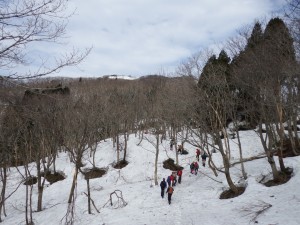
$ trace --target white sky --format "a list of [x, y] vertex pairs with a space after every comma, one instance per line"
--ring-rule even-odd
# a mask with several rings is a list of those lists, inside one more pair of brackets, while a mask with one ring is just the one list
[[[93, 50], [85, 61], [76, 68], [66, 68], [58, 75], [82, 77], [89, 76], [97, 76], [112, 74], [140, 76], [157, 73], [162, 70], [171, 71], [175, 69], [181, 61], [202, 48], [210, 47], [225, 40], [234, 34], [237, 29], [244, 25], [252, 23], [256, 19], [260, 19], [277, 11], [283, 7], [285, 0], [174, 0], [93, 0], [86, 1], [77, 0], [69, 0], [69, 9], [76, 9], [75, 15], [69, 20], [67, 36], [70, 37], [67, 41], [69, 47], [74, 46], [82, 49], [93, 46]], [[38, 46], [37, 51], [60, 52], [65, 46], [49, 49]]]

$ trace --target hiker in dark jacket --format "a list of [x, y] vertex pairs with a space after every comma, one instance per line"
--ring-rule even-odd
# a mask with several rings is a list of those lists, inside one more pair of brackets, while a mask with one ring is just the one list
[[201, 156], [202, 160], [202, 164], [204, 168], [205, 167], [206, 159], [208, 156], [205, 151]]
[[167, 184], [164, 177], [160, 184], [161, 190], [161, 197], [164, 198], [164, 193], [166, 186], [167, 188]]
[[169, 186], [166, 193], [168, 193], [168, 201], [170, 205], [171, 203], [171, 198], [174, 191], [174, 188], [170, 186]]
[[193, 175], [194, 171], [194, 163], [193, 161], [190, 165], [191, 172]]

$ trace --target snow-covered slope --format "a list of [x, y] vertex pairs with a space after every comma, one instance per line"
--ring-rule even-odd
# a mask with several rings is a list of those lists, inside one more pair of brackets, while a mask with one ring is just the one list
[[[196, 176], [189, 173], [189, 163], [195, 160], [195, 148], [185, 143], [185, 148], [191, 153], [187, 155], [179, 155], [180, 165], [184, 166], [182, 182], [175, 187], [171, 206], [167, 202], [166, 195], [163, 200], [160, 195], [160, 187], [154, 185], [153, 177], [154, 173], [155, 147], [144, 139], [138, 147], [137, 145], [140, 141], [136, 136], [130, 135], [128, 146], [128, 158], [129, 163], [124, 169], [114, 169], [111, 165], [116, 159], [116, 153], [111, 140], [104, 141], [99, 144], [96, 155], [96, 161], [97, 167], [109, 167], [107, 174], [100, 178], [90, 180], [91, 190], [91, 196], [100, 214], [92, 207], [93, 214], [89, 215], [87, 209], [87, 198], [83, 192], [87, 192], [86, 183], [83, 176], [79, 176], [77, 187], [77, 193], [75, 215], [75, 224], [86, 225], [152, 225], [156, 224], [171, 225], [241, 225], [245, 224], [280, 225], [300, 225], [300, 201], [300, 157], [285, 158], [285, 165], [294, 168], [294, 175], [288, 183], [278, 186], [268, 188], [257, 182], [262, 175], [266, 175], [270, 172], [270, 168], [265, 158], [247, 162], [245, 166], [248, 175], [246, 191], [240, 197], [220, 201], [219, 196], [227, 187], [225, 178], [222, 173], [216, 178], [208, 167], [200, 167], [200, 173]], [[57, 170], [61, 171], [66, 175], [66, 179], [47, 186], [44, 191], [43, 205], [44, 211], [33, 214], [34, 223], [40, 225], [51, 225], [64, 224], [64, 219], [68, 206], [67, 202], [72, 180], [73, 166], [70, 162], [66, 153], [60, 153], [57, 163]], [[7, 214], [2, 224], [7, 225], [25, 224], [25, 185], [21, 185], [19, 189], [7, 200], [6, 210]], [[243, 131], [241, 135], [245, 158], [261, 154], [262, 150], [258, 137], [253, 131]], [[171, 171], [162, 168], [162, 162], [169, 157], [175, 159], [175, 152], [169, 150], [169, 139], [161, 144], [160, 148], [158, 172], [159, 180], [170, 175]], [[9, 172], [8, 194], [15, 190], [16, 186], [23, 178], [13, 167]], [[116, 190], [122, 191], [124, 199], [128, 204], [120, 209], [114, 196], [114, 206], [107, 204], [111, 193]], [[236, 164], [231, 170], [234, 181], [239, 182], [241, 176], [240, 165]], [[233, 161], [238, 158], [237, 147], [234, 138], [231, 143], [233, 149], [232, 156]], [[33, 206], [36, 207], [37, 197], [37, 188], [34, 184], [33, 193]], [[218, 152], [213, 154], [216, 164], [221, 165], [221, 159]], [[273, 205], [263, 212], [255, 219], [256, 212], [270, 205]], [[35, 168], [32, 164], [32, 174], [35, 174]], [[91, 167], [87, 160], [86, 167]], [[22, 167], [18, 167], [21, 172]]]

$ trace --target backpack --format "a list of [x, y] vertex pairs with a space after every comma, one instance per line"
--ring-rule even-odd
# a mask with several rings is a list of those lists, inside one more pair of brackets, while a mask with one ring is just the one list
[[194, 169], [194, 163], [193, 162], [190, 166], [190, 169]]
[[174, 190], [172, 187], [169, 187], [167, 191], [169, 194], [172, 194]]

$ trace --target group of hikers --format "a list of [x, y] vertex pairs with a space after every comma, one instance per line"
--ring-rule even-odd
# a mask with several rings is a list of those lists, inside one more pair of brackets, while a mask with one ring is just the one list
[[[165, 190], [167, 188], [166, 192], [168, 195], [168, 203], [171, 204], [171, 201], [172, 195], [174, 191], [174, 187], [176, 186], [177, 182], [177, 176], [179, 185], [181, 182], [182, 174], [182, 170], [178, 170], [176, 173], [176, 171], [171, 173], [171, 175], [167, 177], [167, 182], [164, 177], [160, 184], [161, 190], [161, 197], [164, 198]], [[200, 159], [200, 154], [201, 156], [202, 162], [202, 166], [205, 167], [206, 159], [208, 156], [207, 154], [204, 150], [196, 149], [196, 161], [191, 163], [190, 165], [191, 173], [197, 175], [199, 169], [199, 165], [198, 163]], [[174, 142], [173, 144], [172, 142], [172, 147], [170, 143], [170, 149], [173, 147]]]
[[171, 204], [171, 198], [174, 191], [174, 187], [176, 186], [177, 182], [177, 176], [178, 178], [178, 183], [181, 184], [182, 172], [182, 170], [178, 170], [176, 173], [176, 171], [171, 173], [171, 175], [167, 177], [167, 181], [166, 182], [164, 177], [160, 184], [161, 190], [161, 197], [164, 198], [165, 190], [167, 188], [166, 194], [167, 192], [168, 196], [168, 203]]
[[206, 162], [206, 158], [208, 157], [207, 153], [203, 150], [199, 151], [201, 150], [197, 148], [196, 151], [196, 157], [197, 161], [192, 162], [190, 165], [190, 167], [191, 173], [197, 175], [199, 169], [199, 165], [198, 163], [200, 159], [200, 154], [201, 156], [202, 162], [202, 166], [205, 167]]

